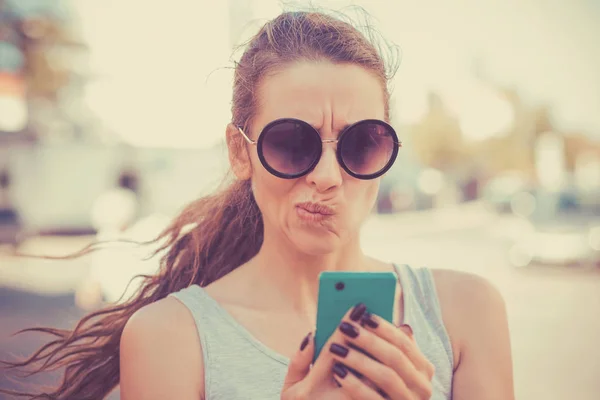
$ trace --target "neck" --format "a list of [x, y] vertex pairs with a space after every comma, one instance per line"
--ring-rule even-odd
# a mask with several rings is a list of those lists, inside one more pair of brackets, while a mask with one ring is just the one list
[[324, 271], [365, 271], [372, 270], [374, 266], [374, 261], [362, 253], [358, 235], [346, 243], [337, 252], [321, 255], [315, 255], [307, 254], [301, 251], [282, 235], [277, 236], [265, 234], [263, 244], [259, 252], [248, 264], [248, 272], [251, 272], [250, 283], [256, 292], [260, 292], [262, 298], [272, 306], [276, 303], [283, 312], [293, 312], [313, 322], [316, 317], [318, 294], [318, 282], [319, 274]]

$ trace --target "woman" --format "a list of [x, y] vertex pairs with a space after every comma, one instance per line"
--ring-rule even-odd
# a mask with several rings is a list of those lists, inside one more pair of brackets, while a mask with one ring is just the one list
[[[73, 333], [46, 329], [59, 338], [24, 364], [49, 361], [48, 366], [68, 365], [65, 381], [52, 399], [101, 399], [120, 382], [122, 400], [185, 399], [451, 399], [513, 399], [513, 389], [508, 329], [503, 300], [496, 289], [479, 277], [461, 273], [391, 265], [362, 254], [358, 231], [375, 204], [380, 176], [393, 165], [400, 143], [389, 121], [389, 77], [378, 49], [351, 25], [320, 13], [285, 13], [267, 23], [251, 41], [236, 67], [233, 92], [233, 120], [226, 130], [229, 159], [236, 179], [230, 186], [189, 206], [164, 234], [169, 250], [158, 275], [147, 277], [141, 291], [128, 302], [93, 314], [82, 321]], [[371, 314], [361, 304], [350, 310], [315, 363], [311, 366], [319, 273], [325, 270], [393, 271], [399, 276], [396, 320], [393, 325]], [[377, 362], [355, 350], [353, 344], [371, 353]]]

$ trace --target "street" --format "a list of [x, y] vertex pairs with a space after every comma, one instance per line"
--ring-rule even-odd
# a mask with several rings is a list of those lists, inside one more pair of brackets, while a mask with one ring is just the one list
[[[434, 217], [407, 218], [400, 216], [375, 216], [368, 222], [363, 235], [363, 245], [368, 253], [381, 258], [418, 266], [459, 270], [474, 273], [487, 278], [502, 291], [508, 309], [517, 399], [564, 400], [597, 400], [600, 396], [600, 347], [596, 344], [600, 336], [600, 269], [538, 266], [534, 265], [523, 268], [511, 267], [507, 257], [511, 244], [498, 235], [499, 217], [472, 213], [431, 228], [432, 220], [439, 224], [441, 216]], [[70, 326], [83, 312], [74, 306], [73, 288], [84, 275], [89, 263], [83, 261], [63, 263], [57, 262], [51, 267], [53, 279], [36, 282], [34, 261], [27, 261], [30, 277], [27, 283], [18, 284], [19, 274], [9, 272], [17, 266], [12, 262], [3, 262], [0, 258], [0, 282], [11, 286], [0, 290], [0, 357], [5, 358], [8, 354], [25, 355], [41, 343], [39, 336], [29, 334], [22, 337], [7, 338], [11, 332], [33, 325]], [[0, 386], [5, 387], [13, 385], [6, 377], [0, 376]], [[39, 268], [40, 276], [49, 277], [48, 265]], [[44, 295], [30, 293], [41, 286], [46, 288]], [[49, 286], [55, 283], [56, 290]]]

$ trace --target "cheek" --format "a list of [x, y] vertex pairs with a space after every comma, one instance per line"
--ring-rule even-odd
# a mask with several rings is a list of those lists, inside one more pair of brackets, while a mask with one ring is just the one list
[[361, 182], [359, 181], [355, 187], [351, 190], [350, 199], [356, 199], [352, 201], [352, 210], [363, 219], [370, 213], [376, 201], [379, 190], [379, 185], [380, 181], [378, 179], [373, 181]]
[[252, 178], [252, 188], [255, 199], [265, 219], [272, 220], [277, 218], [276, 215], [280, 212], [281, 208], [287, 206], [288, 194], [293, 186], [293, 182], [278, 178], [270, 174], [260, 166], [258, 168], [254, 167]]

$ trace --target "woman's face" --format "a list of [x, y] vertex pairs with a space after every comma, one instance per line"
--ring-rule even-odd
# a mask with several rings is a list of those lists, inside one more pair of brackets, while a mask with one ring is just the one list
[[[262, 165], [257, 154], [256, 146], [249, 146], [253, 193], [263, 216], [265, 235], [282, 235], [304, 253], [315, 255], [331, 253], [358, 236], [360, 227], [374, 206], [379, 188], [379, 179], [359, 180], [346, 173], [336, 160], [336, 143], [325, 143], [320, 161], [311, 173], [296, 179], [281, 179], [268, 172]], [[376, 77], [360, 66], [335, 64], [327, 62], [304, 62], [295, 64], [265, 78], [258, 91], [259, 108], [250, 128], [250, 136], [255, 140], [265, 125], [278, 118], [296, 118], [309, 123], [319, 131], [322, 139], [336, 139], [343, 128], [355, 122], [366, 119], [384, 119], [384, 93], [381, 84]], [[319, 210], [320, 205], [327, 206]]]

